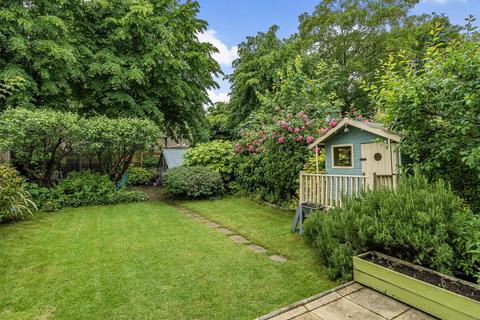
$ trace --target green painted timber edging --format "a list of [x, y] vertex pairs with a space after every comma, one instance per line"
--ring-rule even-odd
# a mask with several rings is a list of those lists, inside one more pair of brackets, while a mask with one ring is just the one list
[[[376, 252], [369, 252], [353, 258], [354, 280], [358, 282], [407, 304], [441, 319], [450, 320], [476, 320], [480, 319], [480, 302], [417, 279], [363, 259], [362, 258], [371, 254], [376, 255], [384, 259], [400, 264], [415, 268], [422, 272], [438, 273], [432, 270], [417, 266], [401, 260]], [[441, 276], [453, 279], [467, 285], [477, 287], [476, 285], [467, 283], [461, 280], [444, 275]]]

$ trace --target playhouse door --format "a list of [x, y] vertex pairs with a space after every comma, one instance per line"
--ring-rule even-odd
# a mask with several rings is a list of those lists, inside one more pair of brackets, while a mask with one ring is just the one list
[[[366, 144], [361, 144], [361, 155], [362, 173], [369, 178], [366, 179], [367, 183], [367, 187], [373, 187], [373, 174], [380, 175], [392, 175], [395, 170], [397, 163], [395, 154], [396, 154], [395, 150], [390, 150], [387, 143], [370, 143]], [[391, 144], [391, 148], [393, 148], [393, 144]]]

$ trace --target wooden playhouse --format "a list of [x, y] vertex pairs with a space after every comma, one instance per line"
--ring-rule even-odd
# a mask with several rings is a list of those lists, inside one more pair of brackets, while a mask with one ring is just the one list
[[324, 148], [325, 154], [325, 170], [319, 168], [317, 158], [317, 173], [300, 172], [300, 203], [310, 203], [322, 205], [326, 207], [341, 206], [343, 197], [357, 194], [368, 188], [387, 187], [395, 187], [399, 164], [402, 164], [402, 156], [395, 145], [402, 139], [401, 135], [388, 130], [378, 123], [361, 121], [345, 118], [335, 127], [309, 145], [309, 149]]

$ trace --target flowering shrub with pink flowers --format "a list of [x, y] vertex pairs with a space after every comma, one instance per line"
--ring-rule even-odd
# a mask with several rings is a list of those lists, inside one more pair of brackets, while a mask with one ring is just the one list
[[[299, 171], [303, 170], [306, 164], [315, 152], [320, 151], [316, 148], [309, 152], [308, 145], [312, 143], [319, 137], [327, 133], [342, 120], [336, 115], [328, 113], [321, 119], [311, 119], [308, 114], [304, 112], [293, 113], [276, 106], [274, 114], [269, 121], [265, 121], [254, 129], [242, 129], [240, 133], [241, 139], [236, 143], [234, 148], [237, 155], [235, 169], [235, 179], [241, 189], [251, 194], [255, 194], [259, 199], [287, 207], [296, 196]], [[360, 121], [371, 121], [355, 111], [347, 116]]]
[[287, 207], [295, 196], [296, 192], [298, 174], [312, 154], [307, 147], [319, 137], [321, 128], [334, 126], [337, 122], [335, 117], [326, 118], [331, 122], [313, 120], [304, 111], [295, 114], [276, 106], [275, 113], [268, 124], [264, 123], [256, 129], [245, 129], [240, 132], [241, 138], [235, 146], [235, 151], [237, 155], [236, 175], [236, 181], [243, 190], [256, 195], [263, 200]]

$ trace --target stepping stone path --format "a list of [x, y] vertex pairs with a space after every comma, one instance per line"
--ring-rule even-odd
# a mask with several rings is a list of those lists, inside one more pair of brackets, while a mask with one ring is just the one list
[[276, 255], [272, 255], [268, 258], [273, 261], [282, 263], [287, 262], [287, 258], [286, 258], [282, 256]]
[[251, 243], [248, 240], [243, 237], [239, 235], [231, 235], [233, 236], [229, 236], [229, 240], [230, 239], [234, 242], [240, 244], [246, 244]]
[[[196, 213], [186, 208], [174, 204], [175, 207], [183, 214], [187, 217], [195, 221], [201, 222], [205, 223], [208, 227], [212, 228], [225, 235], [231, 240], [235, 243], [240, 244], [245, 244], [251, 250], [256, 253], [263, 254], [267, 253], [269, 251], [267, 249], [256, 244], [252, 243], [247, 239], [239, 235], [234, 234], [234, 232], [226, 228], [215, 222], [211, 221]], [[272, 261], [280, 263], [284, 263], [289, 260], [285, 257], [277, 255], [270, 255], [269, 258]]]
[[230, 230], [222, 227], [221, 228], [217, 228], [216, 230], [223, 234], [227, 235], [231, 235], [234, 233]]
[[255, 244], [250, 244], [249, 243], [248, 248], [257, 253], [266, 253], [267, 251], [266, 249], [262, 247]]
[[220, 225], [214, 222], [209, 221], [205, 223], [207, 224], [206, 225], [211, 228], [219, 228], [220, 226]]

